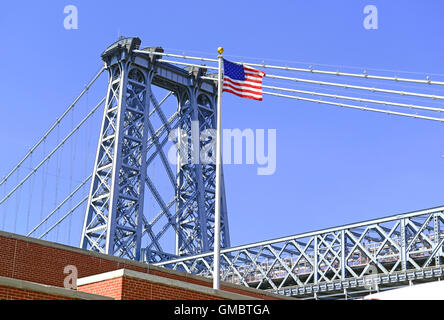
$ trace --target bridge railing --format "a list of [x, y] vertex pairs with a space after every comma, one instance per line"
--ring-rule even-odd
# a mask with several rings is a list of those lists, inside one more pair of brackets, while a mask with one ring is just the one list
[[[390, 275], [399, 271], [418, 270], [434, 266], [438, 266], [442, 263], [444, 235], [444, 207], [437, 207], [353, 224], [290, 236], [221, 250], [221, 280], [260, 289], [270, 289], [276, 291], [291, 287], [323, 284], [353, 278], [360, 279], [370, 275]], [[204, 254], [186, 257], [158, 263], [156, 265], [212, 278], [213, 253]]]

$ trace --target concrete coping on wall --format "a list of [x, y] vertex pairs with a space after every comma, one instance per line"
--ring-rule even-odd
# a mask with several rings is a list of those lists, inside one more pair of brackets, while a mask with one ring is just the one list
[[48, 247], [58, 249], [65, 250], [94, 257], [106, 259], [107, 260], [129, 265], [136, 266], [143, 268], [147, 268], [147, 264], [142, 262], [135, 261], [101, 253], [67, 245], [49, 241], [45, 240], [38, 239], [4, 231], [0, 231], [0, 237], [2, 237], [14, 239], [37, 244]]
[[[299, 300], [299, 299], [292, 297], [282, 295], [259, 289], [249, 287], [241, 285], [223, 281], [221, 281], [220, 284], [221, 287], [229, 287], [235, 289], [241, 290], [245, 292], [249, 292], [253, 294], [265, 296], [281, 300]], [[163, 267], [158, 266], [150, 265], [150, 270], [153, 270], [161, 272], [175, 275], [187, 278], [198, 280], [204, 282], [206, 282], [211, 285], [213, 279], [181, 271], [170, 269]]]
[[80, 287], [85, 285], [104, 281], [122, 277], [126, 277], [172, 287], [196, 292], [221, 298], [233, 300], [262, 300], [253, 297], [221, 290], [216, 290], [212, 288], [165, 277], [158, 276], [135, 271], [127, 269], [121, 269], [105, 273], [77, 279], [77, 286]]
[[53, 286], [22, 280], [0, 276], [0, 286], [17, 289], [35, 292], [62, 297], [74, 299], [87, 300], [113, 300], [113, 298], [74, 290]]

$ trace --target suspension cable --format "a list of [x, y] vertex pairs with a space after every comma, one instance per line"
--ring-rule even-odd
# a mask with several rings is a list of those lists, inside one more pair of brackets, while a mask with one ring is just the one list
[[40, 163], [17, 185], [1, 200], [0, 201], [0, 206], [5, 201], [19, 188], [49, 159], [50, 159], [53, 154], [76, 132], [83, 124], [87, 119], [91, 117], [98, 108], [102, 105], [106, 98], [103, 98], [90, 112], [76, 127], [76, 128], [69, 133]]
[[[41, 177], [42, 175], [42, 178], [41, 187], [39, 188], [41, 192], [40, 209], [40, 219], [44, 218], [43, 217], [43, 215], [45, 200], [46, 188], [48, 177], [48, 171], [49, 163], [45, 163], [47, 164], [43, 165], [42, 172]], [[42, 154], [45, 155], [46, 153], [46, 139], [43, 144], [43, 150]], [[46, 169], [46, 174], [45, 172]]]
[[[251, 57], [235, 55], [230, 54], [226, 54], [225, 57], [236, 59], [244, 59], [242, 60], [249, 59], [260, 60], [263, 64], [265, 60], [269, 61], [273, 61], [281, 63], [290, 63], [303, 64], [312, 66], [313, 65], [325, 67], [340, 68], [360, 69], [384, 72], [401, 73], [412, 74], [429, 75], [440, 76], [444, 76], [444, 74], [434, 73], [416, 72], [410, 71], [389, 69], [373, 68], [366, 68], [354, 66], [345, 65], [341, 64], [342, 65], [323, 64], [315, 62], [301, 61], [290, 60], [278, 59], [259, 57]], [[182, 53], [182, 55], [185, 55], [185, 52], [189, 52], [211, 56], [215, 54], [213, 52], [209, 52], [193, 50], [187, 50], [171, 48], [163, 48], [166, 50], [170, 50]], [[180, 55], [179, 53], [176, 55]]]
[[[339, 87], [347, 89], [349, 88], [351, 89], [364, 90], [374, 92], [388, 93], [401, 95], [406, 96], [411, 96], [424, 98], [428, 98], [438, 100], [444, 100], [444, 96], [411, 92], [377, 88], [345, 84], [343, 83], [338, 83], [322, 81], [305, 79], [275, 75], [270, 74], [266, 74], [265, 77], [276, 79], [286, 80], [298, 82], [314, 84], [330, 86]], [[211, 69], [217, 69], [216, 67], [212, 67], [181, 62], [159, 59], [158, 61], [170, 63], [197, 67]], [[201, 77], [201, 79], [216, 80], [210, 77]], [[259, 64], [248, 64], [254, 66], [264, 66]], [[147, 52], [141, 51], [144, 53], [149, 53]], [[192, 57], [197, 59], [199, 57]], [[280, 67], [285, 69], [286, 67]], [[155, 53], [158, 54], [163, 54], [161, 53]], [[437, 84], [442, 84], [440, 83], [434, 83]]]
[[[289, 71], [303, 72], [307, 73], [318, 74], [330, 75], [359, 78], [366, 79], [385, 80], [399, 82], [404, 82], [420, 84], [437, 85], [444, 85], [444, 81], [436, 81], [428, 79], [424, 80], [422, 79], [418, 79], [406, 78], [394, 76], [395, 77], [372, 75], [365, 73], [356, 73], [333, 71], [321, 70], [313, 69], [312, 67], [308, 68], [301, 68], [264, 64], [266, 63], [252, 63], [240, 61], [232, 61], [241, 64], [245, 64], [250, 66]], [[134, 52], [139, 53], [149, 54], [170, 57], [180, 58], [190, 60], [195, 60], [213, 62], [218, 62], [218, 60], [216, 59], [176, 54], [148, 51], [138, 50], [134, 50]], [[176, 63], [178, 62], [164, 60], [164, 62]], [[213, 69], [213, 67], [208, 67], [209, 69]]]
[[214, 62], [218, 62], [218, 60], [217, 59], [213, 59], [201, 57], [190, 56], [175, 54], [166, 53], [150, 51], [138, 50], [133, 50], [133, 52], [140, 53], [164, 56], [171, 57], [181, 58], [183, 59], [196, 60]]
[[157, 61], [161, 62], [165, 62], [167, 63], [183, 65], [195, 67], [204, 68], [214, 70], [218, 70], [218, 68], [216, 67], [209, 66], [203, 65], [199, 65], [187, 63], [175, 61], [168, 60], [162, 59], [158, 59]]
[[340, 76], [360, 78], [366, 79], [385, 80], [393, 81], [398, 82], [404, 82], [421, 84], [436, 85], [444, 85], [444, 82], [440, 81], [433, 81], [429, 79], [425, 80], [420, 79], [416, 79], [395, 77], [382, 76], [372, 75], [365, 73], [360, 74], [335, 71], [317, 70], [310, 68], [309, 69], [303, 68], [298, 68], [282, 66], [271, 65], [252, 63], [246, 63], [247, 65], [252, 66], [290, 71], [294, 71], [310, 73], [317, 74], [331, 75]]
[[391, 90], [387, 89], [375, 88], [338, 83], [329, 82], [296, 78], [282, 76], [266, 74], [265, 77], [277, 79], [288, 80], [298, 82], [315, 84], [322, 85], [339, 87], [347, 89], [353, 89], [364, 90], [374, 92], [390, 93], [395, 94], [406, 96], [412, 96], [424, 98], [436, 99], [440, 100], [444, 100], [444, 96], [434, 95], [428, 94], [416, 93], [404, 91]]
[[[30, 232], [28, 233], [28, 237], [32, 234], [52, 216], [68, 201], [73, 197], [75, 193], [76, 193], [91, 179], [92, 175], [92, 174], [82, 182], [71, 194], [58, 205], [55, 209]], [[88, 199], [88, 196], [85, 196], [81, 201], [64, 216], [59, 220], [51, 227], [38, 238], [40, 239], [46, 235], [65, 219], [75, 211], [80, 205]], [[158, 105], [156, 108], [163, 104], [163, 103], [172, 93], [173, 92], [169, 92], [162, 100]]]
[[95, 75], [93, 79], [84, 89], [80, 94], [74, 101], [64, 112], [56, 121], [51, 127], [36, 144], [32, 147], [21, 161], [4, 177], [0, 183], [0, 186], [4, 184], [7, 180], [23, 163], [34, 151], [48, 136], [52, 132], [68, 113], [77, 103], [84, 94], [88, 91], [91, 86], [103, 72], [106, 68], [102, 67], [99, 72]]
[[81, 184], [79, 184], [76, 188], [76, 189], [69, 194], [54, 210], [46, 217], [36, 226], [27, 234], [27, 238], [31, 235], [42, 225], [54, 214], [68, 201], [71, 200], [74, 195], [91, 179], [92, 175], [91, 173]]
[[[13, 232], [16, 233], [16, 229], [17, 223], [18, 214], [20, 207], [21, 201], [20, 201], [22, 190], [20, 189], [16, 196], [15, 214], [14, 217]], [[17, 181], [18, 181], [20, 174], [20, 170], [19, 168], [17, 175]]]
[[[444, 96], [404, 91], [376, 88], [339, 83], [305, 79], [281, 76], [270, 74], [266, 74], [265, 77], [276, 79], [287, 80], [306, 83], [338, 87], [349, 89], [365, 90], [373, 92], [391, 93], [405, 96], [409, 96], [439, 100], [444, 100]], [[216, 67], [212, 67], [182, 62], [159, 59], [158, 61], [182, 65], [211, 69], [217, 69]], [[412, 80], [410, 82], [424, 81], [419, 83], [444, 85], [444, 82], [435, 82], [411, 79], [393, 77], [391, 80], [399, 81], [404, 80]], [[136, 50], [134, 51], [149, 54], [168, 55], [160, 52], [153, 52]], [[173, 56], [189, 59], [193, 58], [202, 60], [198, 57], [192, 57], [188, 56], [175, 55]], [[290, 70], [291, 68], [287, 67], [273, 66], [267, 66], [284, 70]], [[268, 65], [263, 64], [251, 63], [250, 66], [256, 66], [263, 67]], [[208, 79], [215, 80], [210, 77], [201, 77], [204, 79]], [[375, 76], [370, 79], [379, 79]], [[331, 72], [331, 74], [338, 74], [335, 72]], [[212, 59], [207, 59], [204, 61], [208, 61]], [[330, 71], [325, 71], [326, 73], [330, 73]], [[348, 75], [344, 73], [341, 75]], [[364, 78], [370, 78], [369, 76]]]
[[312, 91], [308, 91], [295, 89], [278, 87], [274, 86], [263, 85], [263, 88], [266, 88], [274, 90], [279, 90], [310, 95], [326, 97], [338, 99], [350, 100], [354, 101], [363, 102], [373, 103], [377, 104], [388, 105], [413, 109], [417, 109], [431, 111], [444, 112], [444, 109], [431, 107], [421, 106], [417, 105], [400, 103], [385, 101], [353, 97], [339, 95], [322, 93]]
[[362, 110], [365, 111], [369, 111], [383, 113], [387, 114], [403, 116], [407, 117], [416, 118], [435, 121], [444, 122], [444, 118], [439, 118], [417, 115], [411, 114], [385, 110], [378, 109], [359, 106], [346, 104], [314, 99], [282, 94], [271, 92], [263, 92], [263, 94], [273, 95], [276, 96], [294, 99], [304, 101], [315, 102], [317, 103], [333, 105], [343, 107]]
[[[32, 177], [29, 186], [29, 192], [28, 190], [29, 195], [28, 200], [28, 204], [27, 215], [26, 226], [25, 230], [27, 231], [29, 227], [30, 217], [32, 200], [33, 192], [33, 188], [36, 177]], [[30, 159], [31, 165], [32, 167], [32, 160], [33, 156], [31, 154]]]
[[74, 207], [69, 211], [61, 218], [51, 227], [41, 235], [38, 239], [40, 239], [44, 237], [46, 235], [53, 229], [58, 225], [71, 214], [88, 199], [88, 196], [86, 196]]

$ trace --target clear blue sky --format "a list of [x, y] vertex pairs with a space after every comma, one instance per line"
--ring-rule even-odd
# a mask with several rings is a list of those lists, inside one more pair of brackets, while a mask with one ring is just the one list
[[[100, 53], [120, 35], [140, 37], [143, 46], [160, 46], [192, 53], [196, 51], [216, 54], [216, 48], [222, 44], [227, 55], [254, 57], [275, 63], [272, 59], [340, 66], [355, 66], [361, 69], [344, 68], [343, 70], [384, 69], [424, 73], [408, 75], [424, 78], [427, 73], [444, 74], [443, 1], [318, 0], [308, 1], [183, 1], [171, 2], [125, 1], [12, 1], [2, 3], [0, 14], [1, 51], [0, 104], [0, 176], [4, 176], [66, 108], [101, 65]], [[226, 166], [225, 173], [232, 245], [236, 245], [441, 205], [444, 201], [444, 124], [344, 109], [265, 96], [263, 102], [250, 101], [225, 94], [223, 126], [227, 128], [277, 129], [277, 172], [271, 176], [256, 176], [256, 165]], [[69, 4], [77, 5], [79, 15], [79, 30], [65, 30], [63, 8]], [[364, 8], [368, 3], [378, 7], [378, 30], [367, 30], [363, 28]], [[105, 86], [103, 82], [96, 92], [90, 92], [90, 105], [104, 94]], [[444, 88], [426, 88], [422, 91], [444, 94]], [[25, 224], [26, 214], [22, 212], [16, 223]], [[422, 88], [395, 84], [399, 90]], [[83, 212], [78, 212], [73, 219], [83, 220]], [[97, 138], [94, 134], [90, 141], [94, 147]], [[95, 126], [99, 126], [100, 116], [95, 119]], [[71, 243], [75, 245], [78, 240], [74, 235]], [[329, 78], [338, 82], [344, 78]], [[12, 230], [11, 221], [7, 229]]]

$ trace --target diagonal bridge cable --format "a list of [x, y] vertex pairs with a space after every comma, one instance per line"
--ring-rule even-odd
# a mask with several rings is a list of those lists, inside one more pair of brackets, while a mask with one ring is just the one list
[[82, 183], [78, 185], [76, 189], [69, 194], [59, 205], [57, 205], [55, 209], [37, 225], [25, 236], [29, 237], [30, 236], [42, 225], [52, 216], [68, 201], [73, 198], [74, 195], [91, 179], [92, 175], [92, 174], [85, 179], [84, 179]]
[[74, 108], [77, 103], [99, 77], [105, 69], [103, 66], [98, 73], [94, 77], [85, 87], [83, 91], [79, 95], [72, 103], [56, 121], [50, 128], [36, 144], [32, 147], [21, 161], [0, 181], [0, 186], [4, 184], [9, 178], [23, 163], [35, 150], [48, 136], [57, 126], [69, 112], [70, 110]]
[[41, 239], [57, 226], [59, 224], [62, 222], [86, 201], [87, 201], [88, 197], [89, 196], [86, 196], [83, 198], [71, 209], [62, 217], [52, 226], [48, 229], [42, 234], [37, 238], [40, 239]]
[[[36, 226], [27, 234], [27, 237], [31, 236], [34, 233], [60, 209], [66, 202], [73, 198], [76, 193], [93, 177], [91, 173], [82, 183], [78, 185], [74, 191], [73, 191], [54, 209]], [[80, 202], [76, 204], [73, 208], [69, 209], [67, 213], [37, 238], [40, 239], [47, 235], [51, 231], [58, 225], [63, 222], [66, 218], [75, 212], [88, 198], [86, 195]], [[151, 117], [154, 113], [173, 93], [171, 90], [167, 94], [150, 113], [147, 117]], [[168, 119], [168, 123], [170, 123], [177, 117], [178, 113], [177, 111]], [[159, 132], [165, 128], [166, 124], [164, 124], [153, 136], [159, 136]], [[148, 144], [152, 138], [148, 139]]]
[[26, 177], [22, 179], [20, 183], [15, 186], [1, 201], [0, 199], [0, 205], [4, 203], [9, 197], [29, 179], [46, 161], [50, 159], [53, 154], [76, 132], [97, 110], [104, 102], [106, 98], [104, 97], [89, 113], [63, 140], [36, 166]]

